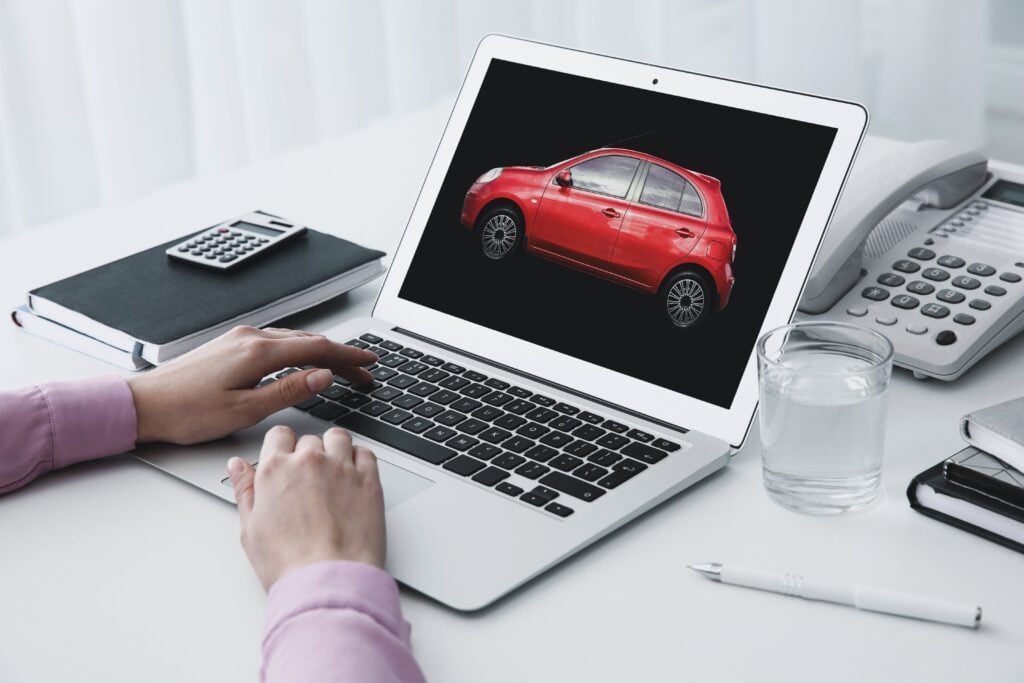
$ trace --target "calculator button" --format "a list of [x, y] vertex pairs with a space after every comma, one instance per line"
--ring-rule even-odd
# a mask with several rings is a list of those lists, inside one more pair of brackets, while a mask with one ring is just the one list
[[194, 250], [190, 252], [191, 255], [196, 256], [201, 256], [203, 255], [203, 251], [199, 250]]
[[973, 299], [969, 305], [972, 309], [979, 310], [987, 310], [991, 308], [991, 304], [987, 301], [982, 299]]
[[1010, 272], [1005, 272], [1000, 274], [999, 278], [1003, 281], [1013, 283], [1020, 282], [1022, 278], [1019, 274], [1014, 273]]
[[882, 325], [889, 326], [893, 325], [897, 322], [897, 318], [894, 316], [886, 314], [883, 314], [876, 317], [876, 322]]
[[935, 288], [933, 285], [922, 281], [913, 281], [907, 286], [907, 290], [915, 294], [926, 295], [934, 292]]
[[971, 315], [964, 313], [957, 313], [953, 318], [954, 322], [964, 325], [970, 325], [975, 322], [975, 318]]
[[258, 241], [259, 244], [265, 244], [269, 242], [270, 241], [264, 238], [259, 238]]
[[915, 308], [920, 304], [919, 300], [914, 297], [906, 295], [898, 295], [892, 299], [892, 305], [898, 308], [907, 310]]
[[927, 333], [928, 329], [926, 326], [916, 323], [907, 326], [906, 329], [909, 333], [917, 335], [921, 335]]
[[946, 281], [950, 276], [948, 272], [939, 268], [927, 268], [922, 273], [922, 277], [935, 281]]
[[862, 317], [866, 315], [868, 311], [866, 307], [859, 305], [848, 307], [846, 312], [850, 315], [857, 317]]
[[936, 295], [936, 297], [943, 302], [955, 304], [964, 301], [965, 297], [964, 293], [949, 289], [942, 289]]
[[942, 266], [950, 268], [959, 268], [965, 265], [964, 259], [955, 256], [945, 255], [938, 259], [937, 263]]
[[213, 260], [217, 258], [216, 254], [212, 253], [208, 253], [204, 255], [207, 260]]
[[187, 252], [191, 249], [189, 245], [184, 245], [177, 248], [177, 251], [182, 252]]
[[944, 330], [937, 333], [935, 337], [935, 342], [940, 345], [944, 346], [954, 344], [957, 340], [957, 335], [952, 331], [948, 330]]
[[960, 276], [953, 278], [952, 283], [953, 286], [963, 289], [973, 290], [979, 287], [981, 283], [976, 279], [965, 276]]
[[230, 233], [231, 235], [236, 237], [241, 235], [242, 234], [241, 232], [236, 230], [231, 230]]
[[884, 273], [878, 276], [877, 281], [880, 284], [892, 287], [897, 287], [902, 285], [905, 281], [904, 277], [891, 273]]
[[989, 276], [995, 273], [996, 269], [990, 265], [979, 263], [973, 263], [967, 267], [967, 271], [973, 275], [984, 276]]
[[233, 254], [229, 254], [220, 258], [219, 261], [222, 262], [227, 263], [225, 262], [230, 262], [237, 259], [237, 258], [238, 257]]
[[888, 291], [879, 287], [867, 287], [862, 292], [862, 296], [870, 300], [879, 301], [887, 299], [889, 295]]
[[949, 315], [950, 311], [947, 307], [937, 304], [927, 304], [921, 308], [922, 314], [934, 318], [943, 318]]
[[928, 238], [924, 240], [924, 244], [929, 246], [934, 244], [935, 243], [934, 239], [930, 238]]
[[912, 273], [917, 271], [921, 268], [918, 264], [912, 261], [904, 260], [898, 260], [893, 264], [893, 268], [898, 271], [906, 273]]
[[221, 234], [227, 233], [229, 232], [228, 228], [224, 227], [219, 227], [216, 231]]
[[1000, 286], [994, 285], [990, 285], [985, 288], [985, 293], [994, 296], [1002, 296], [1006, 294], [1006, 289]]
[[935, 257], [935, 252], [929, 249], [918, 247], [911, 249], [908, 253], [909, 257], [919, 260], [930, 260]]

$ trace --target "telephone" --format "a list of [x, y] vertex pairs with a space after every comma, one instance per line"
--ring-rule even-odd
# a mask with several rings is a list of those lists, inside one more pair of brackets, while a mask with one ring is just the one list
[[953, 380], [1024, 327], [1024, 179], [1009, 172], [991, 173], [986, 159], [976, 150], [945, 141], [924, 141], [889, 154], [851, 174], [807, 282], [799, 307], [801, 320], [831, 320], [858, 324], [883, 333], [894, 343], [896, 365], [911, 370], [915, 377]]

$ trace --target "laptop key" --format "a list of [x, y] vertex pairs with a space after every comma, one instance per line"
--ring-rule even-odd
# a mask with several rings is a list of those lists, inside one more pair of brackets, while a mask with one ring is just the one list
[[513, 400], [512, 396], [501, 391], [496, 390], [483, 397], [483, 402], [494, 406], [501, 406]]
[[401, 354], [413, 359], [417, 359], [422, 357], [424, 355], [423, 352], [407, 347], [400, 351]]
[[458, 434], [444, 442], [450, 447], [458, 451], [464, 451], [469, 449], [479, 443], [479, 440], [464, 434]]
[[462, 398], [452, 403], [448, 406], [453, 410], [465, 413], [471, 413], [482, 405], [480, 402], [469, 398]]
[[666, 452], [641, 443], [633, 442], [621, 449], [621, 453], [645, 462], [653, 464], [658, 462], [668, 455]]
[[465, 370], [465, 368], [459, 365], [453, 363], [447, 362], [441, 366], [442, 370], [457, 375], [463, 373]]
[[582, 420], [591, 424], [600, 424], [604, 419], [600, 416], [591, 412], [585, 411], [576, 416]]
[[419, 360], [424, 363], [431, 366], [436, 367], [442, 365], [443, 361], [435, 356], [429, 355], [423, 355]]
[[553, 456], [558, 455], [558, 451], [548, 446], [542, 444], [538, 444], [524, 452], [524, 455], [538, 462], [545, 462], [551, 459]]
[[293, 408], [294, 407], [301, 410], [308, 411], [314, 407], [324, 402], [323, 399], [316, 396], [311, 398], [298, 403], [294, 404]]
[[[436, 368], [432, 368], [420, 374], [419, 377], [423, 381], [435, 383], [439, 382], [450, 376], [450, 374], [442, 370]], [[421, 360], [425, 362], [425, 358]]]
[[403, 392], [399, 389], [391, 386], [386, 386], [374, 391], [371, 396], [382, 401], [390, 401], [402, 395]]
[[680, 445], [662, 438], [658, 438], [653, 441], [651, 445], [655, 447], [669, 452], [673, 452], [680, 449]]
[[583, 463], [581, 458], [570, 455], [564, 454], [550, 461], [550, 465], [556, 469], [566, 472], [571, 471]]
[[559, 415], [555, 412], [546, 408], [536, 408], [525, 414], [525, 417], [539, 423], [546, 423]]
[[390, 368], [394, 368], [402, 365], [407, 362], [413, 362], [408, 360], [408, 359], [397, 354], [389, 354], [378, 361], [380, 364]]
[[413, 417], [412, 413], [396, 408], [380, 416], [380, 419], [391, 424], [397, 425]]
[[488, 427], [488, 424], [474, 418], [471, 418], [460, 423], [457, 427], [459, 431], [470, 434], [476, 434]]
[[418, 396], [425, 397], [439, 391], [439, 387], [436, 386], [427, 382], [420, 382], [409, 389], [409, 392]]
[[358, 339], [351, 339], [345, 342], [346, 345], [361, 349], [365, 349], [369, 348], [370, 344], [365, 341], [362, 341]]
[[505, 410], [521, 416], [536, 407], [531, 403], [522, 399], [516, 399], [502, 407]]
[[327, 399], [336, 400], [349, 393], [349, 390], [336, 384], [333, 384], [320, 394], [322, 396]]
[[635, 429], [630, 429], [626, 434], [626, 436], [639, 441], [645, 442], [649, 442], [654, 439], [654, 436], [648, 433]]
[[628, 443], [631, 443], [629, 439], [621, 435], [613, 433], [607, 433], [596, 441], [598, 445], [609, 449], [616, 450]]
[[467, 379], [473, 382], [482, 382], [486, 380], [487, 376], [480, 373], [476, 371], [468, 370], [463, 373], [463, 376]]
[[556, 402], [555, 400], [549, 397], [538, 394], [534, 394], [528, 399], [538, 405], [544, 407], [549, 407], [553, 406]]
[[505, 390], [509, 393], [518, 398], [527, 398], [533, 393], [523, 388], [516, 386], [510, 386]]
[[414, 417], [413, 419], [409, 420], [402, 424], [402, 428], [410, 431], [414, 433], [420, 433], [434, 426], [434, 423], [422, 417]]
[[535, 506], [540, 507], [548, 502], [546, 499], [539, 495], [532, 492], [528, 492], [520, 496], [520, 501], [521, 500]]
[[443, 389], [431, 395], [431, 400], [436, 403], [446, 405], [459, 398], [458, 394], [455, 393], [446, 389]]
[[613, 466], [611, 473], [596, 483], [601, 486], [610, 489], [615, 488], [643, 471], [647, 466], [637, 461], [629, 459], [626, 459]]
[[379, 344], [384, 340], [378, 336], [371, 333], [365, 333], [360, 335], [359, 339], [365, 342], [372, 344]]
[[600, 449], [600, 450], [592, 454], [588, 457], [588, 461], [604, 467], [610, 467], [620, 460], [621, 460], [623, 456], [605, 449]]
[[521, 436], [513, 436], [502, 444], [502, 448], [515, 453], [521, 453], [534, 446], [536, 443]]
[[508, 482], [501, 482], [494, 488], [498, 491], [510, 496], [515, 497], [519, 496], [523, 491], [523, 489]]
[[537, 462], [530, 461], [525, 463], [514, 471], [515, 473], [528, 479], [534, 480], [550, 471], [550, 468]]
[[453, 426], [467, 419], [467, 416], [459, 412], [452, 410], [448, 410], [443, 413], [434, 417], [434, 420], [439, 423], [446, 426]]
[[507, 389], [511, 385], [507, 382], [503, 381], [496, 378], [491, 378], [484, 382], [486, 385], [494, 389], [501, 390]]
[[485, 467], [484, 463], [477, 460], [466, 455], [459, 455], [444, 463], [443, 467], [462, 476], [468, 476], [477, 472]]
[[436, 465], [441, 463], [455, 456], [456, 452], [451, 449], [424, 439], [408, 431], [368, 417], [359, 413], [350, 413], [335, 421], [336, 425], [346, 428], [361, 435]]
[[445, 407], [429, 402], [419, 406], [413, 410], [414, 413], [426, 417], [432, 417], [445, 411]]
[[516, 430], [516, 433], [533, 439], [537, 439], [550, 432], [550, 429], [545, 426], [530, 422], [523, 425]]
[[579, 438], [591, 441], [606, 434], [605, 430], [602, 429], [591, 424], [584, 424], [572, 432], [573, 435]]
[[333, 402], [326, 401], [312, 408], [309, 412], [310, 415], [328, 421], [332, 421], [349, 412], [349, 409]]
[[391, 410], [391, 406], [380, 401], [372, 401], [372, 402], [362, 407], [361, 412], [374, 416], [379, 416]]
[[510, 476], [508, 472], [499, 468], [493, 467], [488, 467], [473, 476], [472, 480], [487, 486], [493, 486], [497, 484]]
[[469, 454], [482, 460], [489, 460], [500, 453], [501, 453], [501, 449], [493, 445], [484, 443], [481, 443], [469, 450]]
[[492, 459], [492, 464], [507, 470], [512, 470], [525, 462], [525, 458], [511, 453], [504, 453]]
[[[412, 375], [416, 375], [430, 368], [429, 366], [417, 361], [410, 361], [401, 365], [402, 372]], [[404, 349], [401, 353], [405, 353]]]
[[391, 351], [399, 351], [402, 347], [402, 345], [392, 341], [388, 340], [382, 340], [378, 343], [381, 347]]
[[566, 416], [561, 416], [549, 422], [548, 425], [556, 429], [567, 432], [572, 430], [581, 425], [581, 421], [575, 418]]
[[481, 384], [472, 384], [463, 388], [459, 391], [464, 395], [474, 398], [479, 398], [490, 392], [492, 390]]
[[574, 415], [580, 412], [580, 409], [565, 403], [560, 402], [554, 406], [554, 410], [564, 413], [568, 415]]
[[496, 427], [492, 427], [480, 433], [480, 438], [491, 443], [498, 443], [508, 438], [511, 434], [510, 432]]
[[604, 490], [582, 480], [557, 471], [553, 471], [541, 478], [540, 483], [584, 501], [591, 502], [605, 494]]
[[505, 415], [503, 411], [495, 407], [485, 405], [472, 412], [472, 415], [478, 419], [485, 421], [493, 421]]
[[605, 422], [601, 425], [605, 428], [613, 432], [621, 434], [625, 432], [629, 429], [626, 425], [616, 422], [612, 420], [605, 420]]
[[583, 465], [574, 471], [573, 472], [574, 475], [589, 482], [593, 482], [598, 480], [607, 475], [608, 471], [604, 468], [597, 465], [588, 463]]
[[427, 438], [439, 442], [444, 441], [456, 434], [455, 430], [442, 426], [436, 426], [422, 434]]
[[566, 518], [574, 513], [573, 509], [555, 502], [550, 502], [544, 509], [560, 517]]
[[439, 383], [442, 388], [457, 391], [472, 383], [465, 378], [453, 375]]
[[400, 375], [395, 377], [388, 382], [389, 385], [401, 389], [406, 389], [418, 383], [418, 380], [414, 377], [407, 375]]
[[399, 374], [398, 371], [387, 367], [377, 366], [371, 372], [372, 376], [377, 380], [382, 382], [386, 381]]
[[358, 408], [372, 401], [369, 397], [359, 393], [349, 393], [349, 394], [341, 398], [339, 402], [343, 405], [350, 408]]
[[564, 433], [555, 431], [548, 434], [541, 438], [540, 441], [545, 444], [558, 448], [559, 448], [573, 441], [572, 437]]
[[507, 414], [493, 421], [496, 426], [506, 429], [515, 430], [527, 423], [527, 420], [521, 417], [511, 414]]

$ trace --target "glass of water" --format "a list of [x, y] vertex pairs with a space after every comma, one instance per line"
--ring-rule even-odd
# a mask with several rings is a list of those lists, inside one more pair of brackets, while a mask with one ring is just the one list
[[880, 486], [888, 389], [891, 377], [893, 346], [884, 335], [856, 325], [827, 322], [800, 322], [780, 327], [765, 334], [757, 343], [760, 385], [760, 431], [763, 454], [763, 481], [768, 492], [776, 501], [791, 509], [812, 514], [840, 514], [865, 507], [877, 497]]

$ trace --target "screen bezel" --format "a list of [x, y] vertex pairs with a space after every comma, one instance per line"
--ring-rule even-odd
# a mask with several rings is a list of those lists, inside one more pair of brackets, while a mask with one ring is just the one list
[[[538, 378], [677, 427], [701, 431], [739, 448], [748, 432], [758, 401], [755, 339], [751, 344], [742, 376], [730, 407], [724, 408], [400, 298], [399, 293], [422, 236], [491, 61], [498, 59], [609, 82], [836, 128], [834, 140], [774, 294], [757, 336], [790, 321], [867, 125], [867, 111], [858, 104], [681, 71], [498, 35], [487, 35], [478, 46], [375, 305], [372, 316], [482, 358], [489, 358]], [[622, 396], [629, 396], [628, 406], [623, 404]]]

